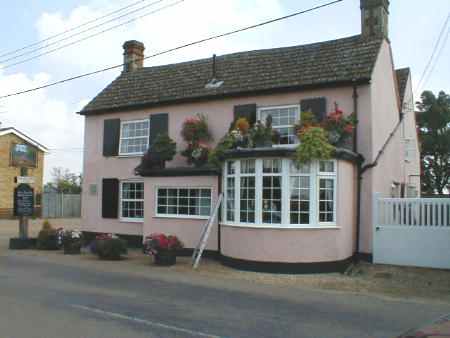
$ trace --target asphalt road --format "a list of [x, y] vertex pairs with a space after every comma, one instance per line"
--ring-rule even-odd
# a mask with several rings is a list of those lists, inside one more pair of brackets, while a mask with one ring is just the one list
[[154, 277], [146, 278], [124, 273], [97, 271], [92, 266], [76, 267], [31, 256], [7, 255], [0, 257], [0, 338], [115, 338], [160, 337], [164, 338], [181, 337], [237, 337], [366, 338], [384, 338], [395, 337], [411, 328], [421, 325], [450, 312], [450, 305], [392, 300], [371, 296], [332, 292], [273, 287], [240, 282], [226, 285], [219, 282], [188, 280], [185, 276], [167, 275], [156, 273]]

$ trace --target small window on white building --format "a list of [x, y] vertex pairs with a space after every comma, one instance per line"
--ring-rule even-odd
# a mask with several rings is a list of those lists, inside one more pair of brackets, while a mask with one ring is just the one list
[[121, 219], [125, 221], [129, 221], [142, 222], [144, 218], [144, 182], [121, 182], [120, 203], [120, 211]]
[[280, 140], [279, 145], [285, 145], [294, 144], [298, 143], [298, 139], [295, 130], [295, 124], [299, 121], [300, 117], [300, 106], [284, 106], [282, 107], [275, 107], [259, 108], [258, 113], [258, 118], [261, 122], [265, 122], [269, 115], [272, 117], [273, 129], [277, 131], [280, 136]]
[[149, 136], [150, 124], [149, 120], [141, 120], [137, 121], [124, 121], [121, 123], [120, 142], [119, 155], [139, 155], [144, 153], [148, 149], [149, 143]]
[[157, 188], [157, 209], [156, 213], [158, 217], [185, 218], [208, 218], [211, 212], [211, 194], [212, 192], [210, 188]]

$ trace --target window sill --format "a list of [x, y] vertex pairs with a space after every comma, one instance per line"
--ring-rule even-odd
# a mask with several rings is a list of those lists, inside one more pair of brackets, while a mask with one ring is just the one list
[[155, 218], [170, 219], [182, 219], [186, 220], [190, 219], [195, 220], [208, 220], [209, 218], [209, 216], [193, 216], [185, 215], [187, 216], [181, 215], [163, 215], [157, 214], [153, 217]]
[[269, 225], [247, 224], [238, 224], [224, 223], [220, 223], [221, 226], [223, 226], [241, 228], [261, 229], [282, 230], [338, 230], [342, 228], [340, 226], [332, 225], [321, 225], [313, 226], [309, 225], [301, 226], [290, 225], [286, 226], [278, 225]]
[[137, 219], [125, 218], [121, 218], [120, 221], [122, 223], [144, 223], [144, 219]]
[[120, 155], [114, 157], [118, 158], [130, 158], [141, 157], [145, 154], [143, 153], [135, 153], [133, 154], [118, 154]]

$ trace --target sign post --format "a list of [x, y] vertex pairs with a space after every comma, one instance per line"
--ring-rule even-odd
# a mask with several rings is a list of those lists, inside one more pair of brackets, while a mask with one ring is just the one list
[[27, 184], [22, 183], [18, 185], [15, 189], [14, 194], [14, 215], [19, 217], [19, 238], [24, 239], [28, 239], [28, 217], [33, 216], [34, 212], [34, 192], [32, 188]]

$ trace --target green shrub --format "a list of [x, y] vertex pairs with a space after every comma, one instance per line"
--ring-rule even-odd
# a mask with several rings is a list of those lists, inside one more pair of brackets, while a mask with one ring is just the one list
[[95, 247], [95, 251], [99, 257], [99, 258], [103, 259], [112, 260], [120, 260], [121, 256], [127, 253], [127, 243], [125, 240], [118, 238], [111, 238], [107, 239], [96, 239]]
[[58, 245], [57, 230], [53, 228], [48, 220], [44, 220], [42, 228], [38, 235], [37, 242], [37, 248], [40, 250], [56, 250], [58, 249]]
[[309, 127], [302, 130], [302, 131], [299, 135], [300, 139], [300, 143], [297, 148], [296, 155], [296, 159], [298, 163], [307, 163], [313, 160], [326, 160], [331, 158], [335, 149], [329, 142], [328, 140], [326, 131], [320, 127]]

